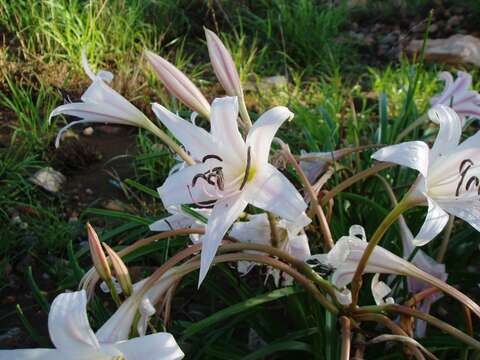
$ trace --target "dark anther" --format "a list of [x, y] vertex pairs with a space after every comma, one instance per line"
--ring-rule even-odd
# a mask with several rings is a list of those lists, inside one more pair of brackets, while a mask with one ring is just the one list
[[223, 162], [223, 159], [219, 156], [214, 154], [211, 154], [204, 156], [202, 160], [202, 163], [204, 163], [209, 159], [217, 159], [219, 161]]
[[207, 181], [208, 182], [209, 182], [207, 177], [205, 176], [207, 175], [200, 173], [202, 174], [198, 174], [193, 177], [192, 182], [192, 187], [194, 187], [195, 186], [197, 181], [201, 178]]
[[251, 163], [251, 147], [249, 146], [247, 150], [247, 162], [246, 167], [245, 174], [240, 187], [240, 190], [242, 190], [246, 184], [247, 183], [250, 171]]
[[477, 176], [473, 176], [467, 181], [466, 186], [466, 187], [467, 192], [474, 181], [475, 183], [474, 187], [475, 186], [478, 187], [480, 182], [480, 181]]
[[164, 219], [165, 222], [169, 227], [173, 232], [174, 228], [173, 227], [167, 219]]
[[[457, 188], [455, 194], [457, 196], [459, 196], [460, 190], [466, 175], [468, 171], [473, 165], [473, 164], [472, 160], [468, 159], [466, 159], [462, 161], [459, 168], [460, 177], [460, 181], [458, 183]], [[467, 191], [468, 189], [468, 184], [467, 186]], [[467, 164], [467, 166], [464, 165]]]

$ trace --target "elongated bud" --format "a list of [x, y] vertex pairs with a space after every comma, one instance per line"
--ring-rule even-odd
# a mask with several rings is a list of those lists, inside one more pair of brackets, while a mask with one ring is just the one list
[[93, 264], [99, 275], [103, 280], [107, 282], [112, 280], [112, 276], [108, 262], [104, 253], [99, 239], [97, 234], [92, 226], [87, 222], [87, 228], [89, 245]]
[[114, 272], [121, 287], [123, 292], [126, 296], [130, 296], [132, 294], [133, 290], [131, 279], [127, 268], [125, 264], [114, 250], [104, 242], [103, 245], [110, 258]]
[[215, 33], [204, 27], [210, 59], [215, 73], [222, 86], [228, 95], [233, 96], [243, 97], [243, 92], [239, 76], [234, 62], [229, 52], [221, 40]]
[[209, 54], [212, 66], [217, 78], [228, 95], [233, 96], [237, 96], [239, 100], [239, 109], [241, 117], [248, 129], [251, 125], [251, 121], [245, 104], [243, 92], [239, 75], [231, 55], [221, 40], [215, 33], [204, 27]]
[[159, 78], [172, 95], [176, 97], [187, 106], [194, 111], [199, 113], [208, 118], [210, 117], [210, 105], [198, 88], [190, 81], [186, 75], [165, 59], [146, 49], [145, 51], [146, 56]]

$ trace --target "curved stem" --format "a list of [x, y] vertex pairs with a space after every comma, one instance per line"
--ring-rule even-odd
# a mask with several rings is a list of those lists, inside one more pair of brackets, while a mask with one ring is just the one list
[[477, 350], [480, 350], [480, 342], [464, 333], [453, 326], [431, 315], [403, 306], [395, 304], [387, 304], [389, 305], [377, 306], [366, 306], [358, 308], [355, 312], [356, 314], [373, 313], [394, 313], [409, 316], [426, 321], [426, 322], [451, 335]]
[[446, 227], [438, 253], [436, 259], [438, 262], [442, 263], [444, 259], [446, 253], [453, 228], [454, 222], [454, 217], [453, 215], [449, 215], [449, 219]]
[[360, 172], [344, 181], [336, 186], [323, 196], [320, 203], [321, 206], [325, 206], [328, 202], [331, 199], [341, 192], [355, 183], [367, 177], [374, 175], [379, 172], [385, 169], [395, 166], [397, 164], [381, 162], [376, 164], [370, 168]]
[[387, 230], [397, 219], [402, 213], [413, 206], [413, 203], [403, 200], [397, 204], [385, 218], [375, 232], [369, 242], [357, 266], [352, 282], [352, 306], [357, 305], [359, 293], [362, 283], [362, 276], [367, 264], [369, 258], [373, 252], [375, 247], [380, 241]]
[[[373, 321], [383, 325], [392, 331], [393, 334], [408, 337], [408, 334], [396, 323], [387, 317], [381, 314], [369, 313], [361, 313], [363, 314], [354, 315], [355, 320], [362, 321]], [[417, 359], [424, 359], [423, 355], [418, 348], [409, 344], [409, 348], [413, 351]]]
[[329, 250], [333, 248], [334, 244], [330, 229], [326, 218], [322, 208], [318, 201], [318, 195], [313, 188], [301, 167], [291, 152], [289, 146], [282, 141], [281, 140], [277, 140], [281, 145], [283, 151], [288, 161], [294, 168], [302, 181], [305, 189], [309, 195], [310, 199], [311, 205], [315, 212], [320, 225], [323, 237], [325, 250]]

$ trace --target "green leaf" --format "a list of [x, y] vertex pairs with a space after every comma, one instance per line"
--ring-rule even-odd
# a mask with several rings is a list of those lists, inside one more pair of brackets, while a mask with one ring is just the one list
[[[75, 280], [80, 281], [83, 277], [85, 273], [85, 272], [81, 267], [78, 262], [77, 257], [74, 252], [73, 249], [73, 245], [71, 240], [70, 240], [67, 245], [67, 252], [69, 260], [69, 263], [72, 268], [74, 274]], [[88, 247], [85, 248], [88, 250]]]
[[126, 179], [124, 182], [128, 185], [134, 188], [151, 196], [157, 199], [161, 198], [160, 197], [157, 191], [154, 190], [131, 179]]
[[183, 204], [181, 206], [182, 210], [203, 223], [206, 224], [208, 223], [208, 219], [204, 216], [193, 209], [187, 205]]
[[383, 92], [381, 92], [379, 96], [379, 125], [377, 143], [381, 144], [385, 144], [388, 138], [387, 136], [388, 124], [387, 101], [387, 96], [388, 95]]
[[285, 288], [279, 289], [254, 297], [221, 310], [206, 318], [193, 324], [185, 330], [183, 336], [187, 338], [213, 325], [218, 322], [240, 313], [251, 309], [262, 304], [269, 302], [288, 296], [302, 292], [303, 290], [299, 288], [289, 287]]
[[45, 313], [48, 314], [50, 309], [50, 305], [44, 294], [42, 292], [38, 286], [33, 276], [32, 272], [32, 268], [33, 267], [29, 266], [27, 272], [27, 280], [30, 287], [32, 291], [34, 297]]
[[281, 351], [301, 351], [308, 352], [312, 353], [311, 347], [307, 344], [303, 342], [295, 341], [284, 341], [286, 342], [274, 343], [270, 344], [242, 358], [242, 360], [246, 360], [265, 359], [268, 355], [277, 353]]
[[16, 310], [17, 314], [21, 321], [23, 325], [29, 334], [32, 339], [42, 347], [48, 347], [48, 343], [45, 338], [40, 335], [27, 318], [24, 313], [20, 304], [16, 304]]
[[103, 209], [93, 208], [87, 208], [84, 213], [88, 214], [92, 214], [102, 216], [122, 219], [137, 223], [137, 224], [148, 225], [152, 224], [152, 220], [138, 216], [119, 211], [115, 211]]

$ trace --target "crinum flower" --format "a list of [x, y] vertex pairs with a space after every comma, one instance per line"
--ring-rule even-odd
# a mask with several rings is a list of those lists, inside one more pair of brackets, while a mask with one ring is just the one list
[[462, 128], [458, 115], [450, 108], [439, 104], [428, 112], [430, 119], [440, 126], [439, 132], [431, 149], [423, 141], [412, 141], [385, 147], [376, 152], [371, 156], [376, 160], [396, 163], [416, 170], [420, 173], [415, 183], [403, 201], [428, 205], [428, 212], [424, 223], [414, 240], [415, 246], [421, 246], [427, 243], [440, 233], [448, 221], [449, 214], [459, 217], [480, 231], [480, 166], [480, 132], [460, 143]]
[[213, 206], [212, 212], [208, 221], [206, 234], [202, 238], [201, 265], [199, 283], [203, 281], [223, 237], [232, 224], [249, 204], [271, 212], [292, 222], [302, 215], [307, 206], [294, 186], [273, 166], [268, 163], [269, 152], [272, 140], [277, 130], [285, 120], [292, 118], [293, 114], [285, 107], [278, 106], [264, 113], [255, 123], [244, 141], [238, 129], [238, 102], [236, 97], [226, 97], [215, 99], [211, 107], [211, 133], [177, 116], [158, 104], [153, 104], [153, 110], [160, 120], [185, 147], [197, 163], [170, 175], [158, 190], [165, 207], [195, 203], [198, 207]]
[[56, 349], [34, 349], [0, 350], [0, 360], [8, 360], [12, 359], [21, 360], [113, 360], [173, 360], [182, 359], [184, 355], [171, 334], [165, 333], [158, 333], [129, 340], [124, 339], [112, 342], [106, 341], [104, 337], [95, 334], [89, 325], [86, 307], [87, 303], [86, 292], [82, 291], [59, 294], [52, 303], [48, 319], [48, 325], [50, 337]]
[[[337, 297], [340, 302], [347, 305], [352, 300], [348, 296], [350, 292], [346, 287], [351, 282], [353, 278], [359, 263], [368, 245], [363, 227], [354, 224], [349, 231], [349, 235], [341, 237], [327, 254], [320, 254], [314, 255], [309, 258], [309, 263], [313, 260], [330, 267], [334, 269], [331, 278], [332, 283], [340, 292]], [[438, 288], [454, 297], [467, 306], [476, 314], [480, 316], [480, 307], [472, 300], [450, 285], [434, 276], [420, 269], [411, 263], [382, 247], [377, 245], [374, 249], [365, 268], [364, 273], [385, 274], [401, 275], [417, 279]], [[386, 295], [383, 290], [377, 293], [377, 300]]]
[[445, 88], [442, 93], [430, 99], [430, 104], [433, 106], [441, 104], [442, 105], [449, 106], [455, 110], [460, 117], [463, 126], [467, 117], [480, 117], [480, 95], [475, 91], [469, 89], [472, 83], [472, 76], [466, 72], [458, 71], [456, 80], [454, 81], [452, 75], [448, 72], [441, 72], [438, 77], [441, 80], [445, 81]]

